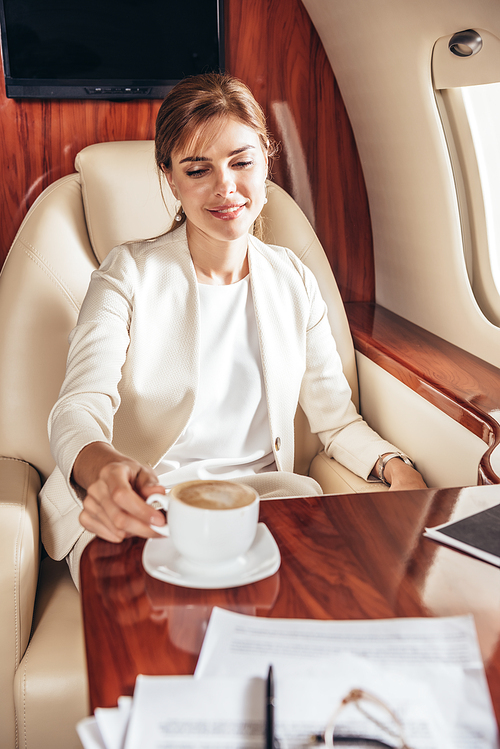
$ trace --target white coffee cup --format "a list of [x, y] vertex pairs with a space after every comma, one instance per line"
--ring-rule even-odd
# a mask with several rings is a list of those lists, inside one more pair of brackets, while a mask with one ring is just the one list
[[259, 495], [253, 488], [236, 482], [209, 480], [197, 480], [180, 483], [171, 489], [168, 496], [168, 525], [153, 528], [159, 533], [170, 536], [173, 545], [179, 554], [191, 563], [207, 566], [222, 565], [233, 562], [250, 548], [254, 540], [257, 528], [259, 509]]

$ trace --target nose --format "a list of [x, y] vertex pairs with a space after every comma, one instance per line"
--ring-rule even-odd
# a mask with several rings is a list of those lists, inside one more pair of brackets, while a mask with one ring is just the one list
[[226, 169], [221, 169], [217, 174], [216, 190], [216, 194], [223, 198], [228, 197], [236, 191], [236, 186], [233, 175], [230, 170]]

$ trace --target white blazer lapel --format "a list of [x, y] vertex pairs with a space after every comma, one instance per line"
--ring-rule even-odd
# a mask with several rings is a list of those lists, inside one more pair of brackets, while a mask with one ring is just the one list
[[260, 346], [272, 441], [277, 465], [280, 470], [292, 471], [294, 458], [294, 434], [293, 423], [298, 401], [305, 364], [305, 328], [302, 312], [304, 305], [297, 304], [297, 296], [301, 293], [299, 276], [288, 259], [283, 257], [284, 249], [268, 247], [251, 236], [249, 244], [249, 257], [250, 275]]
[[[147, 247], [144, 256], [149, 271], [143, 276], [147, 279], [137, 292], [133, 324], [133, 340], [124, 366], [121, 386], [128, 391], [115, 416], [115, 445], [120, 450], [154, 466], [178, 438], [188, 421], [194, 406], [199, 374], [199, 302], [196, 276], [189, 253], [184, 226]], [[165, 264], [165, 254], [169, 262]]]

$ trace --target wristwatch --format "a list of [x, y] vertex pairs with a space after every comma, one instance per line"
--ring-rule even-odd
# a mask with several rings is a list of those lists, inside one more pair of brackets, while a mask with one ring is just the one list
[[399, 458], [406, 464], [414, 468], [414, 462], [405, 454], [401, 452], [392, 452], [384, 455], [379, 456], [376, 466], [376, 473], [381, 482], [385, 484], [386, 486], [390, 486], [390, 483], [386, 480], [384, 471], [386, 465], [391, 459], [395, 458]]

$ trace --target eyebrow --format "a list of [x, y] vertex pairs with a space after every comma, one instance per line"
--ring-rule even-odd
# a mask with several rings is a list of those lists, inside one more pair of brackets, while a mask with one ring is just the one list
[[[180, 164], [187, 162], [211, 162], [212, 160], [207, 157], [199, 156], [194, 156], [192, 157], [188, 157], [181, 159]], [[239, 154], [251, 149], [254, 149], [255, 147], [249, 144], [230, 152], [229, 156], [231, 157]]]

